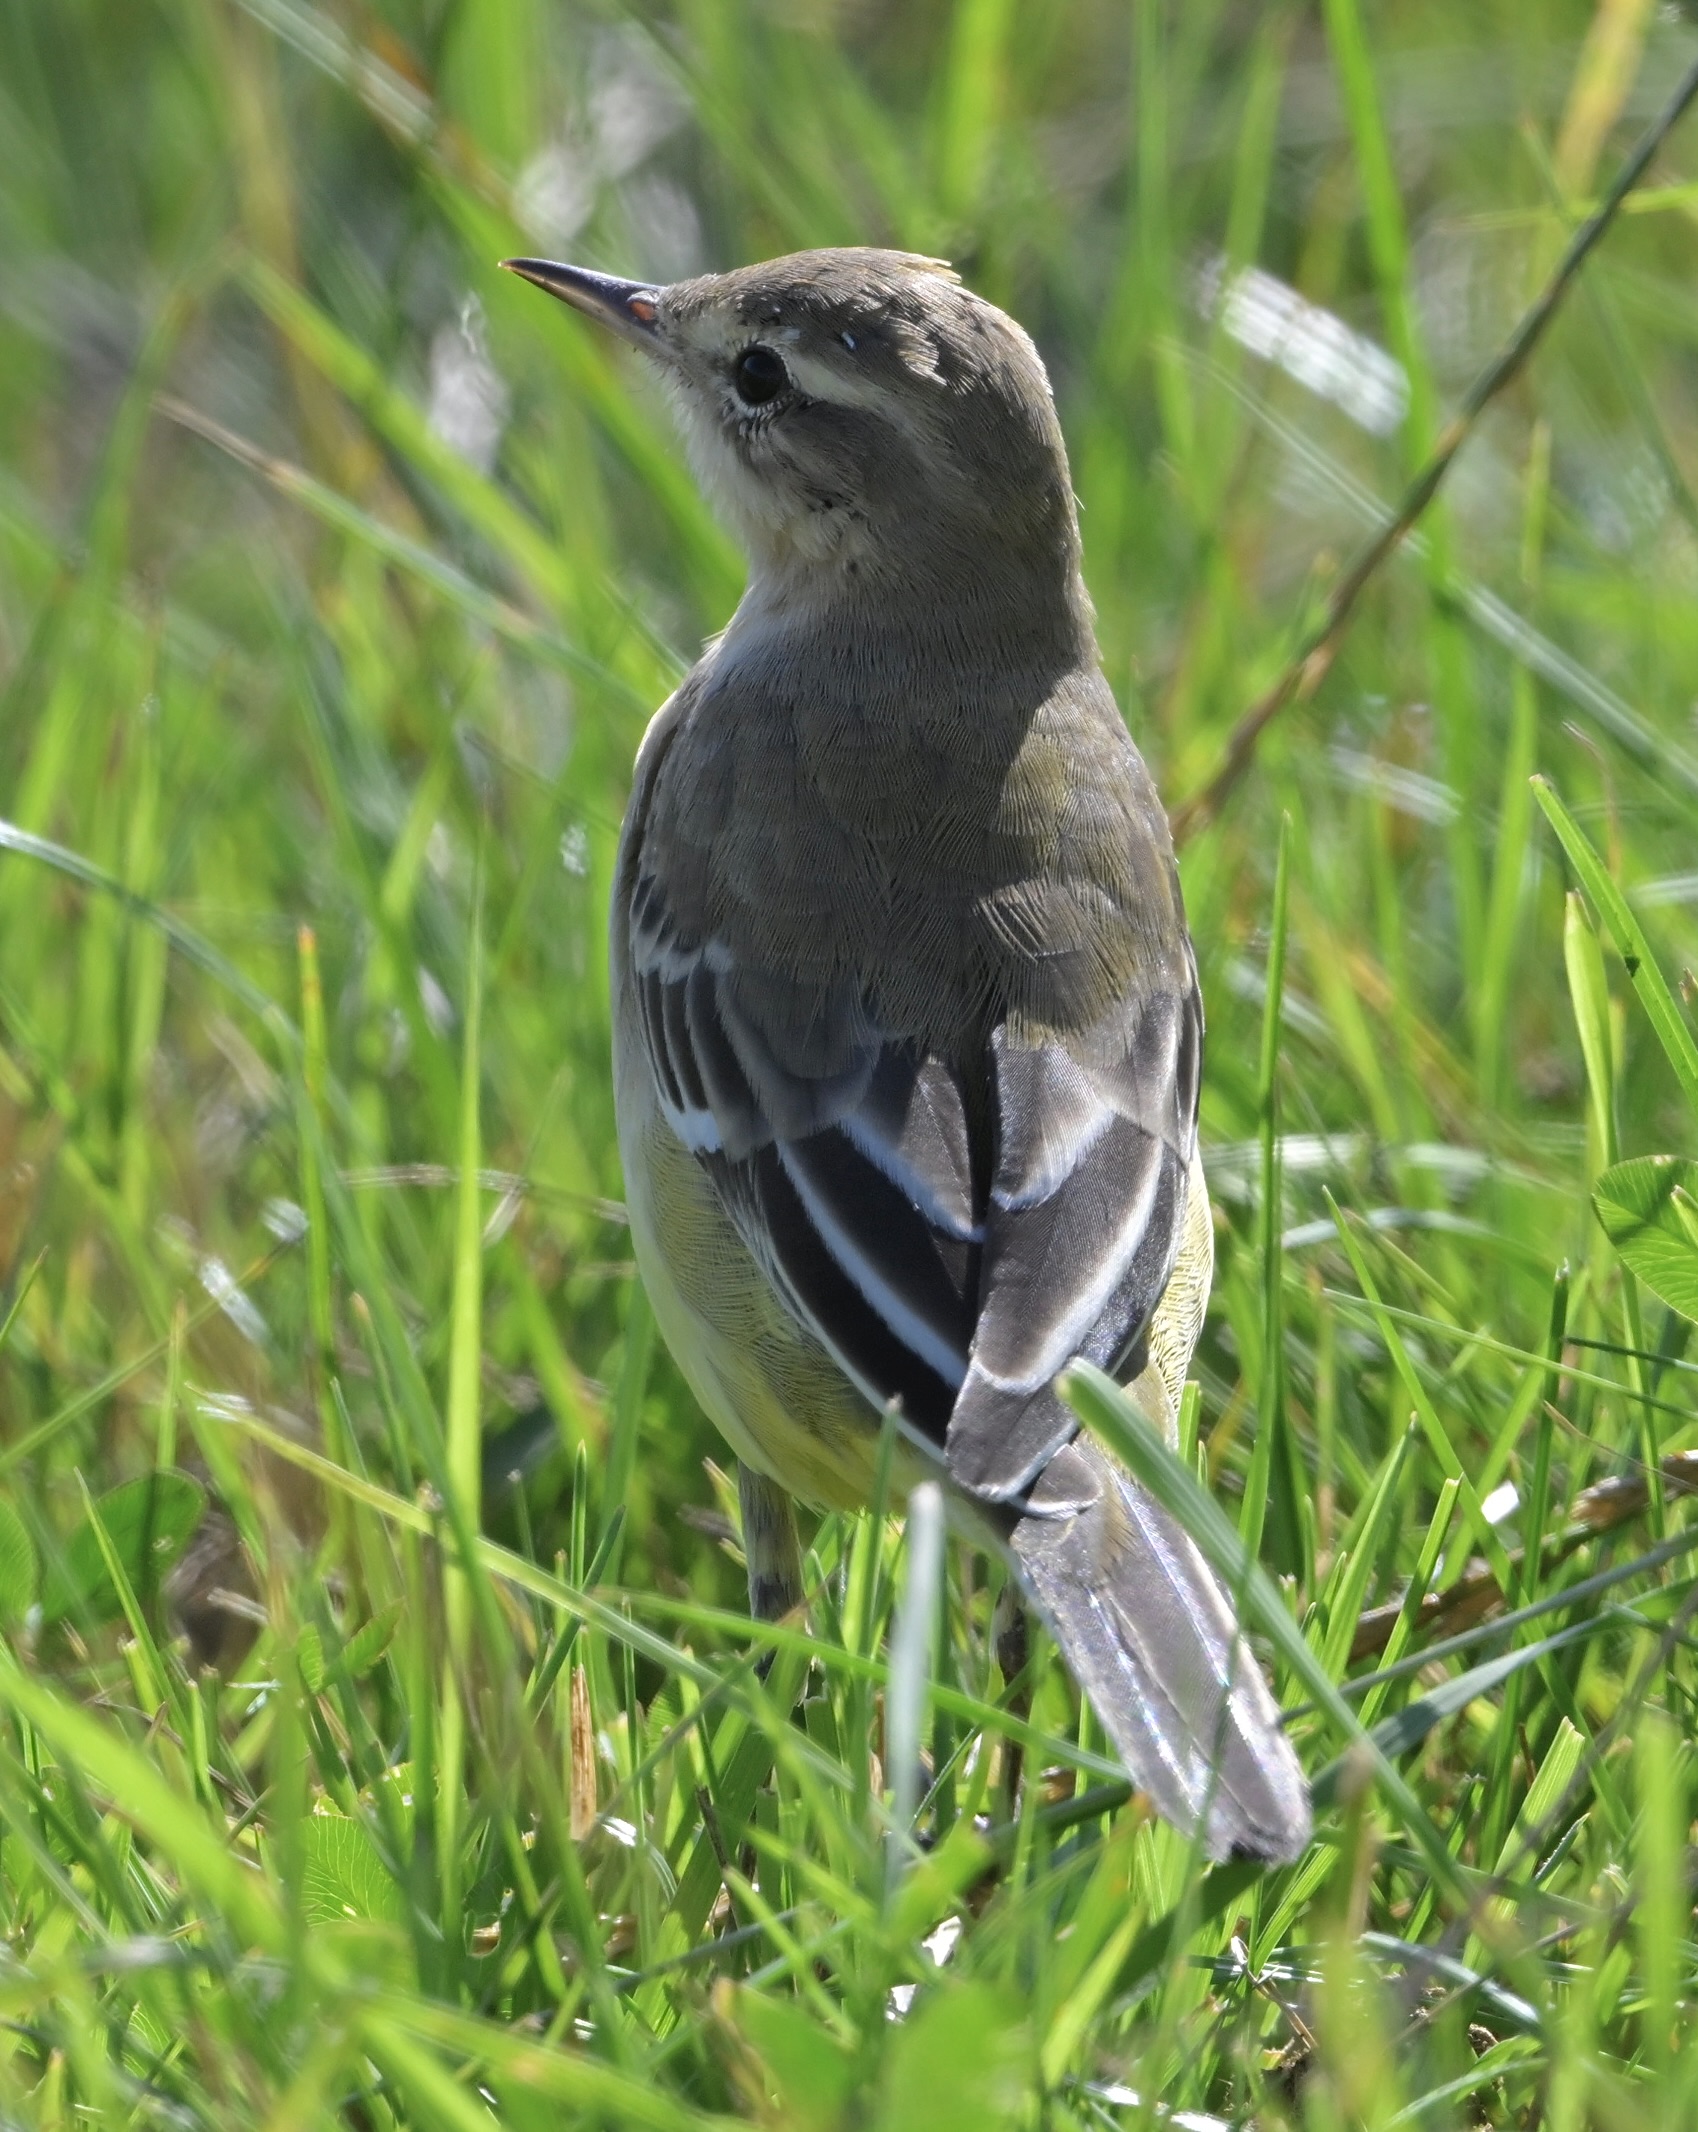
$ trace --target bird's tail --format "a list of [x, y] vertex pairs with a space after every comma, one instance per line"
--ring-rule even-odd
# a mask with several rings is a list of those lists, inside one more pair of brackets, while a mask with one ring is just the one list
[[1209, 1855], [1289, 1862], [1308, 1844], [1312, 1820], [1306, 1783], [1263, 1677], [1227, 1600], [1192, 1541], [1154, 1499], [1087, 1438], [1080, 1436], [1057, 1453], [1031, 1493], [1031, 1513], [1020, 1518], [1011, 1540], [1022, 1581], [1136, 1783], [1164, 1817], [1189, 1834], [1203, 1824]]

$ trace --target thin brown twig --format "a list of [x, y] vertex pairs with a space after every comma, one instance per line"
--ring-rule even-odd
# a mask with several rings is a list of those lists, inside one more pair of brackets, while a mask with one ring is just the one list
[[[1576, 1547], [1644, 1513], [1651, 1497], [1644, 1470], [1593, 1484], [1573, 1500], [1565, 1528], [1546, 1536], [1546, 1553], [1559, 1561]], [[1414, 1632], [1423, 1639], [1439, 1628], [1451, 1633], [1482, 1618], [1503, 1602], [1504, 1595], [1494, 1572], [1482, 1561], [1474, 1561], [1449, 1587], [1426, 1594], [1417, 1611]], [[1357, 1620], [1350, 1652], [1351, 1663], [1380, 1654], [1386, 1647], [1403, 1607], [1401, 1599], [1363, 1613]], [[1698, 1493], [1698, 1452], [1688, 1451], [1665, 1456], [1660, 1468], [1663, 1485], [1672, 1494]], [[1521, 1561], [1518, 1549], [1508, 1557], [1513, 1564]]]
[[1417, 523], [1433, 499], [1484, 410], [1523, 369], [1590, 253], [1605, 235], [1668, 136], [1698, 94], [1698, 60], [1693, 61], [1664, 108], [1635, 145], [1599, 207], [1575, 232], [1556, 268], [1497, 355], [1480, 372], [1395, 511], [1375, 533], [1331, 593], [1323, 613], [1272, 686], [1244, 713], [1228, 738], [1220, 764], [1204, 786], [1173, 810], [1170, 827], [1178, 845], [1209, 824], [1246, 769], [1264, 731], [1291, 702], [1311, 697], [1327, 673], [1362, 591]]

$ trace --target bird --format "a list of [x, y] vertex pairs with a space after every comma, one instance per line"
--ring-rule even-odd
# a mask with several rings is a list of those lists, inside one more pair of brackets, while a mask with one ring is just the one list
[[750, 568], [741, 600], [641, 740], [616, 860], [610, 925], [616, 1115], [636, 1260], [663, 1335], [700, 1403], [736, 1452], [751, 1613], [774, 1621], [805, 1600], [794, 1506], [864, 1508], [874, 1487], [883, 1418], [894, 1415], [900, 1485], [938, 1481], [957, 1531], [1000, 1556], [1087, 1694], [1136, 1787], [1213, 1857], [1292, 1861], [1312, 1830], [1304, 1775], [1232, 1605], [1185, 1531], [1079, 1424], [1056, 1381], [1079, 1358], [1114, 1373], [1169, 1442], [1212, 1279], [1212, 1218], [1197, 1144], [1204, 1012], [1167, 816], [1101, 667], [1065, 443], [1046, 369], [1028, 333], [937, 259], [883, 249], [833, 247], [663, 285], [531, 257], [502, 263], [644, 353], [670, 392], [698, 481], [741, 542]]

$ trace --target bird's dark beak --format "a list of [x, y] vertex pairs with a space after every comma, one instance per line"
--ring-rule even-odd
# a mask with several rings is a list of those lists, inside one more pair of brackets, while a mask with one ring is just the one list
[[502, 266], [612, 329], [623, 338], [652, 352], [656, 349], [657, 288], [649, 284], [623, 280], [580, 267], [531, 258], [514, 258], [501, 262]]

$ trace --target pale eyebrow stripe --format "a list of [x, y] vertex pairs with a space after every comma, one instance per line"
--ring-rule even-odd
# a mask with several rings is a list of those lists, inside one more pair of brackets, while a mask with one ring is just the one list
[[786, 350], [784, 358], [797, 388], [809, 398], [841, 405], [892, 410], [892, 394], [869, 377], [838, 366], [792, 348]]

